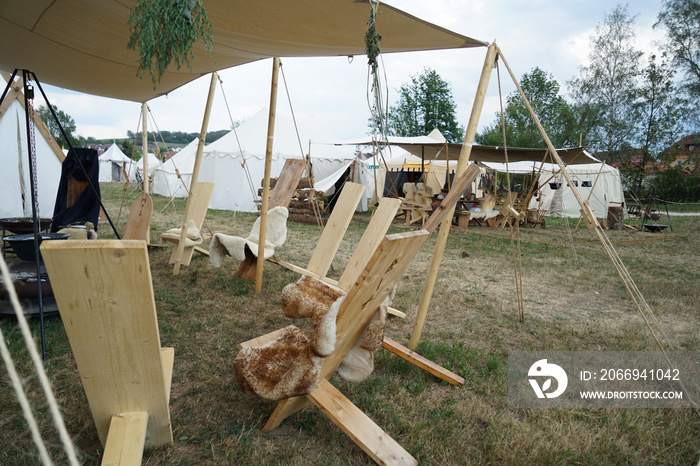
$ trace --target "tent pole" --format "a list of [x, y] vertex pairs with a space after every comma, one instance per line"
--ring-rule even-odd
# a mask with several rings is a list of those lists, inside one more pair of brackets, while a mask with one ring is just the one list
[[147, 105], [145, 101], [142, 104], [142, 153], [143, 177], [143, 187], [144, 193], [148, 193], [149, 189], [148, 168], [148, 152], [147, 117]]
[[186, 207], [180, 234], [180, 239], [177, 245], [177, 252], [173, 272], [174, 275], [178, 275], [181, 266], [182, 256], [184, 252], [187, 232], [187, 225], [192, 214], [191, 209], [191, 204], [192, 194], [196, 185], [202, 157], [213, 99], [216, 87], [218, 76], [217, 72], [212, 72], [211, 80], [200, 133], [193, 171], [191, 178], [189, 193], [187, 200]]
[[270, 102], [268, 126], [266, 152], [263, 185], [263, 193], [261, 206], [260, 229], [258, 245], [258, 253], [256, 267], [256, 279], [255, 290], [256, 294], [260, 294], [262, 290], [262, 285], [264, 258], [264, 251], [266, 231], [267, 214], [269, 198], [269, 191], [271, 164], [274, 136], [274, 128], [276, 112], [277, 97], [278, 77], [280, 65], [280, 61], [279, 57], [275, 57], [273, 61]]
[[[454, 206], [441, 223], [436, 244], [431, 263], [426, 277], [426, 281], [408, 348], [415, 351], [418, 345], [437, 277], [440, 264], [451, 225], [454, 212]], [[470, 117], [463, 144], [461, 150], [454, 179], [459, 179], [466, 170], [468, 165], [477, 128], [492, 70], [494, 66], [496, 57], [496, 44], [492, 43], [488, 48]]]

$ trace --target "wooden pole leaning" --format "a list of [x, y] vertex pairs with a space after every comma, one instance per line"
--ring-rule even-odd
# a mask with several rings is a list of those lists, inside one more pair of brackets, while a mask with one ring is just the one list
[[256, 294], [260, 294], [262, 290], [263, 267], [265, 262], [264, 253], [266, 232], [267, 212], [269, 199], [271, 163], [274, 137], [274, 129], [276, 113], [277, 95], [278, 79], [280, 63], [279, 57], [274, 57], [273, 62], [270, 102], [268, 125], [266, 152], [263, 185], [263, 190], [260, 216], [260, 231], [258, 245], [258, 253], [256, 267], [256, 279], [255, 290]]
[[[142, 128], [142, 154], [143, 176], [143, 192], [147, 194], [149, 193], [148, 163], [148, 146], [147, 123], [147, 103], [143, 101], [141, 110]], [[146, 244], [150, 243], [150, 219], [147, 227], [146, 236]]]
[[[409, 343], [408, 348], [415, 351], [418, 345], [426, 317], [444, 250], [451, 225], [454, 209], [454, 205], [450, 212], [441, 223], [434, 252], [427, 276], [416, 319]], [[493, 43], [488, 48], [470, 117], [463, 144], [461, 150], [455, 174], [456, 180], [466, 171], [480, 116], [482, 111], [486, 93], [492, 70], [495, 63], [497, 46]]]
[[190, 195], [187, 200], [186, 207], [180, 234], [180, 239], [176, 247], [176, 251], [173, 272], [174, 275], [178, 275], [180, 270], [186, 241], [187, 229], [188, 222], [192, 215], [193, 205], [191, 194], [195, 191], [204, 147], [209, 120], [218, 77], [217, 73], [213, 72], [211, 76], [211, 80], [200, 133], [193, 171], [190, 183]]

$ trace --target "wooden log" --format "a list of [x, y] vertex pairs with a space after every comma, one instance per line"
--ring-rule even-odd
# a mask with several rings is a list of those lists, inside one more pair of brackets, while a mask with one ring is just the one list
[[609, 206], [607, 218], [608, 226], [609, 230], [624, 230], [623, 219], [624, 219], [623, 208], [622, 206]]
[[304, 200], [294, 199], [290, 202], [289, 207], [291, 208], [312, 210], [316, 208], [322, 211], [325, 209], [325, 202], [320, 200], [310, 201], [312, 200]]
[[[297, 188], [299, 189], [303, 189], [312, 188], [314, 183], [314, 178], [312, 177], [311, 179], [307, 178], [301, 178], [298, 183]], [[271, 178], [270, 181], [270, 187], [271, 189], [275, 188], [278, 181], [279, 177], [275, 177], [277, 178]], [[262, 186], [262, 181], [261, 184]]]
[[311, 224], [317, 224], [319, 220], [324, 226], [327, 223], [328, 219], [323, 217], [319, 219], [313, 216], [300, 214], [290, 214], [287, 221], [294, 221], [292, 222]]

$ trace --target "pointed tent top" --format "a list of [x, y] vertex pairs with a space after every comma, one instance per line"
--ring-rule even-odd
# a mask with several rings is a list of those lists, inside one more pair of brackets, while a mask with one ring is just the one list
[[439, 142], [443, 143], [447, 141], [437, 127], [426, 136], [433, 139], [434, 139]]

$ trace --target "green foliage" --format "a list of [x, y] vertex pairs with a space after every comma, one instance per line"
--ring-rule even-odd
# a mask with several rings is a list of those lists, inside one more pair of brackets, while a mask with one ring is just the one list
[[605, 16], [603, 23], [597, 26], [594, 34], [590, 35], [590, 44], [589, 65], [580, 67], [580, 76], [569, 82], [578, 105], [586, 105], [599, 110], [597, 124], [591, 141], [594, 149], [605, 150], [609, 162], [617, 161], [616, 154], [632, 141], [634, 131], [633, 108], [636, 96], [639, 61], [643, 53], [636, 49], [634, 43], [635, 39], [634, 18], [629, 15], [627, 7], [618, 5], [614, 10]]
[[423, 136], [429, 134], [433, 129], [437, 128], [449, 142], [461, 142], [465, 130], [459, 126], [456, 117], [456, 106], [449, 83], [443, 80], [436, 71], [426, 67], [422, 74], [411, 76], [411, 82], [402, 84], [399, 90], [399, 101], [389, 109], [389, 126], [399, 136]]
[[[557, 147], [571, 147], [579, 145], [581, 134], [586, 140], [594, 119], [594, 114], [588, 106], [570, 106], [560, 94], [560, 85], [552, 76], [536, 66], [520, 80], [521, 87], [552, 143]], [[546, 148], [545, 143], [519, 92], [515, 91], [507, 97], [507, 104], [504, 110], [507, 146], [514, 147]], [[475, 138], [479, 144], [492, 146], [503, 146], [503, 128], [500, 111], [496, 113], [496, 120]]]
[[628, 187], [634, 188], [636, 192], [641, 193], [649, 171], [656, 168], [655, 162], [658, 154], [679, 138], [683, 129], [683, 116], [685, 112], [686, 105], [685, 101], [678, 97], [674, 82], [674, 70], [663, 60], [657, 64], [655, 54], [649, 57], [649, 64], [641, 73], [638, 97], [633, 108], [633, 114], [637, 129], [634, 144], [638, 150], [634, 151], [633, 156], [623, 161], [620, 169]]
[[696, 0], [665, 0], [658, 16], [658, 20], [654, 27], [661, 27], [666, 31], [667, 39], [663, 46], [673, 59], [673, 63], [684, 72], [686, 89], [689, 94], [696, 99], [700, 99], [700, 3]]
[[127, 49], [138, 50], [140, 58], [138, 72], [140, 78], [148, 71], [155, 89], [163, 74], [174, 60], [177, 70], [184, 64], [191, 68], [190, 60], [196, 58], [191, 46], [201, 37], [209, 54], [213, 44], [211, 23], [203, 6], [201, 0], [140, 0], [131, 11], [128, 22], [131, 34]]
[[[67, 149], [69, 146], [68, 141], [74, 147], [82, 147], [84, 140], [75, 134], [76, 128], [76, 124], [73, 118], [66, 113], [58, 109], [56, 105], [52, 105], [53, 110], [59, 122], [57, 122], [49, 108], [42, 105], [35, 110], [37, 114], [47, 127], [49, 131], [60, 147]], [[68, 139], [66, 139], [60, 129], [62, 127]]]
[[[166, 130], [158, 132], [148, 132], [148, 137], [149, 141], [156, 141], [160, 144], [162, 140], [167, 144], [175, 144], [184, 145], [189, 144], [193, 140], [199, 138], [199, 132], [193, 132], [189, 133], [180, 131], [164, 131]], [[214, 131], [206, 132], [206, 142], [209, 143], [213, 142], [220, 138], [229, 132], [229, 130], [218, 130]], [[127, 138], [130, 140], [140, 139], [141, 135], [127, 130]]]

